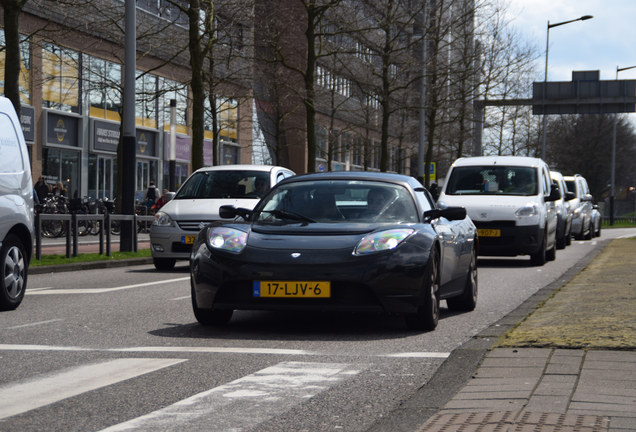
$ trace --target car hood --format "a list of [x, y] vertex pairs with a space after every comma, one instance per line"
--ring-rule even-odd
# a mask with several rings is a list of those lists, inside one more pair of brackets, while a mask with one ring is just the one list
[[442, 194], [439, 199], [440, 202], [444, 202], [450, 206], [461, 206], [465, 207], [468, 215], [473, 221], [509, 220], [515, 217], [515, 212], [520, 208], [537, 201], [537, 196], [513, 196], [509, 195], [503, 196], [490, 196], [486, 195], [472, 196], [465, 195], [459, 196]]
[[194, 220], [200, 221], [209, 220], [222, 220], [219, 216], [219, 208], [224, 205], [231, 205], [242, 208], [253, 209], [260, 199], [179, 199], [171, 201], [161, 208], [162, 211], [170, 215], [172, 219], [177, 221]]

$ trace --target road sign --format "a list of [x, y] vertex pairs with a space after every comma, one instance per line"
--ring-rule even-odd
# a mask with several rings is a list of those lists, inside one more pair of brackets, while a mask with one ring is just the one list
[[[429, 173], [429, 181], [432, 182], [436, 181], [436, 164], [435, 162], [431, 162], [429, 166], [428, 175]], [[424, 171], [426, 172], [426, 168]]]

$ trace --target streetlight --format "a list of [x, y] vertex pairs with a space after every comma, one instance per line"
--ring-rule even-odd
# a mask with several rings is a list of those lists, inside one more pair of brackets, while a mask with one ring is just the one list
[[[613, 130], [612, 152], [611, 169], [611, 176], [610, 199], [610, 226], [614, 226], [614, 216], [615, 194], [615, 170], [616, 148], [616, 137], [617, 119], [617, 115], [618, 114], [614, 113]], [[617, 67], [616, 76], [616, 80], [618, 80], [618, 72], [631, 69], [636, 68], [636, 66], [633, 66], [622, 68]]]
[[424, 165], [425, 160], [424, 155], [426, 144], [426, 133], [425, 129], [426, 121], [426, 68], [426, 46], [427, 12], [426, 3], [424, 3], [422, 26], [422, 36], [421, 40], [422, 44], [422, 75], [420, 83], [420, 98], [419, 121], [420, 130], [419, 131], [418, 154], [418, 179], [422, 184], [426, 186], [426, 173]]
[[[594, 18], [590, 15], [586, 15], [579, 18], [573, 20], [552, 24], [548, 20], [547, 25], [546, 50], [545, 71], [545, 76], [543, 90], [543, 98], [545, 101], [546, 95], [546, 90], [548, 78], [548, 61], [549, 39], [549, 32], [550, 28], [556, 27], [578, 21], [582, 21]], [[544, 111], [543, 115], [543, 119], [542, 144], [542, 159], [545, 160], [546, 156], [546, 115]]]

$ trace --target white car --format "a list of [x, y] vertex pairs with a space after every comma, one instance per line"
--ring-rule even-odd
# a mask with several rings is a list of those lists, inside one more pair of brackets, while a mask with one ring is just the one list
[[555, 171], [550, 171], [552, 179], [558, 185], [561, 197], [555, 202], [555, 206], [557, 213], [557, 249], [565, 249], [565, 247], [571, 244], [571, 234], [573, 211], [570, 202], [575, 196], [573, 193], [568, 191], [563, 175], [559, 172]]
[[231, 205], [242, 208], [252, 209], [269, 188], [286, 178], [293, 176], [294, 172], [284, 167], [260, 165], [225, 165], [202, 168], [193, 173], [179, 189], [173, 199], [166, 204], [156, 214], [150, 232], [151, 253], [155, 267], [160, 270], [168, 270], [174, 267], [176, 260], [189, 260], [193, 241], [200, 230], [212, 222], [222, 220], [219, 214], [219, 208], [224, 205]]
[[485, 156], [458, 159], [451, 166], [438, 200], [438, 206], [442, 208], [450, 206], [463, 206], [478, 229], [479, 241], [479, 254], [489, 256], [507, 256], [530, 255], [532, 264], [540, 266], [548, 260], [554, 260], [556, 256], [556, 241], [557, 217], [554, 202], [561, 197], [557, 184], [552, 182], [547, 164], [539, 158], [508, 156]]
[[572, 229], [572, 235], [578, 240], [591, 240], [594, 236], [593, 217], [592, 213], [593, 207], [593, 198], [589, 191], [588, 185], [584, 177], [578, 174], [571, 176], [565, 176], [564, 179], [569, 191], [574, 193], [575, 197], [569, 201], [573, 210]]
[[34, 218], [33, 187], [28, 150], [24, 138], [21, 125], [11, 102], [6, 97], [0, 97], [0, 261], [0, 311], [16, 309], [22, 301], [27, 287], [27, 273], [34, 246]]

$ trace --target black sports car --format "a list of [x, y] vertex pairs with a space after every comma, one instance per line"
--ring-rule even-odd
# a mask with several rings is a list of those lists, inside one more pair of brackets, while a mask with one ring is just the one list
[[450, 310], [472, 311], [476, 305], [478, 289], [477, 276], [478, 237], [476, 229], [463, 207], [437, 208], [427, 190], [415, 179], [404, 175], [362, 172], [331, 172], [296, 176], [282, 181], [269, 191], [252, 211], [223, 205], [220, 216], [234, 221], [211, 223], [199, 233], [194, 242], [190, 260], [192, 303], [195, 317], [202, 325], [223, 325], [230, 320], [234, 310], [298, 310], [365, 311], [403, 314], [409, 327], [416, 330], [433, 330], [438, 323], [440, 299], [445, 299]]

